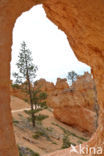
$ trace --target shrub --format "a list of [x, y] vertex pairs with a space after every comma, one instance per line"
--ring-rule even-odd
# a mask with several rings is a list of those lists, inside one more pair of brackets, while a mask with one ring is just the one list
[[20, 146], [18, 146], [19, 154], [19, 156], [38, 156], [40, 155], [36, 152], [35, 152], [28, 148]]
[[13, 89], [14, 88], [20, 89], [20, 86], [17, 84], [13, 84], [11, 85]]

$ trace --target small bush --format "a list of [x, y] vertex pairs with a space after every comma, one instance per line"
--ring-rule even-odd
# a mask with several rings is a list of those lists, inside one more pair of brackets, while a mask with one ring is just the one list
[[13, 124], [18, 124], [20, 122], [17, 120], [13, 119]]
[[49, 116], [41, 114], [37, 115], [39, 116], [36, 116], [36, 120], [41, 121], [49, 117]]
[[51, 127], [47, 127], [46, 130], [50, 132], [54, 131], [53, 130], [53, 128]]
[[41, 136], [44, 136], [44, 132], [40, 131], [36, 131], [35, 134], [36, 135], [33, 135], [34, 140], [35, 139], [37, 139]]
[[75, 146], [76, 144], [69, 141], [69, 136], [68, 135], [64, 135], [63, 140], [63, 141], [62, 149], [68, 148], [72, 145]]
[[34, 139], [37, 139], [42, 136], [46, 138], [48, 141], [52, 141], [50, 138], [48, 131], [47, 132], [46, 128], [41, 128], [43, 129], [39, 129], [38, 132], [37, 130], [33, 136]]
[[64, 135], [63, 139], [63, 143], [62, 148], [63, 149], [67, 148], [71, 146], [71, 144], [69, 140], [68, 135]]
[[25, 98], [24, 100], [27, 104], [29, 101], [29, 100]]
[[11, 85], [13, 89], [14, 88], [20, 89], [20, 86], [17, 84], [13, 84]]
[[28, 148], [20, 146], [18, 146], [19, 154], [19, 156], [38, 156], [40, 155], [36, 152], [35, 152]]

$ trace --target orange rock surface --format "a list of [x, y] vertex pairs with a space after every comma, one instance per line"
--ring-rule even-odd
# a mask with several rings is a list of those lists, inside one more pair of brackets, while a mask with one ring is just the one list
[[84, 132], [88, 132], [89, 134], [93, 134], [91, 133], [95, 132], [96, 128], [95, 126], [96, 114], [93, 112], [87, 109], [80, 106], [69, 106], [71, 105], [63, 107], [55, 108], [54, 111], [54, 116], [59, 120], [72, 126], [73, 127], [77, 128], [82, 131]]
[[[10, 94], [9, 90], [10, 74], [10, 64], [11, 54], [12, 36], [12, 32], [14, 24], [18, 16], [25, 11], [29, 10], [33, 6], [37, 4], [37, 3], [44, 4], [44, 8], [48, 17], [52, 21], [62, 30], [66, 33], [68, 39], [70, 44], [78, 59], [83, 62], [91, 66], [93, 75], [96, 83], [98, 96], [98, 100], [100, 107], [99, 126], [96, 132], [88, 143], [89, 146], [100, 146], [104, 149], [104, 94], [104, 37], [104, 1], [102, 0], [44, 0], [22, 0], [24, 1], [18, 0], [1, 0], [0, 3], [0, 128], [0, 155], [7, 156], [15, 155], [16, 156], [18, 155], [16, 148], [13, 131], [12, 124], [12, 120], [10, 110]], [[51, 155], [58, 156], [71, 156], [69, 149], [63, 151], [57, 152]], [[104, 155], [103, 152], [102, 156]]]
[[[55, 86], [53, 83], [50, 83], [42, 79], [41, 78], [38, 82], [37, 80], [37, 87], [41, 86], [41, 89], [46, 92], [47, 92], [48, 96], [47, 101], [48, 106], [52, 107], [54, 111], [54, 116], [59, 120], [63, 122], [79, 129], [82, 131], [86, 131], [90, 133], [91, 135], [96, 129], [96, 125], [97, 119], [95, 107], [97, 105], [96, 101], [96, 97], [94, 87], [95, 85], [93, 79], [92, 79], [90, 74], [86, 73], [85, 74], [84, 76], [79, 76], [76, 82], [74, 82], [72, 86], [69, 87], [68, 83], [67, 83], [66, 79], [62, 79], [58, 78]], [[51, 91], [50, 89], [51, 87]]]
[[27, 95], [23, 92], [22, 93], [21, 89], [14, 88], [10, 87], [10, 93], [11, 95], [19, 98], [23, 100], [24, 100]]
[[[73, 0], [60, 0], [62, 1], [56, 0], [51, 0], [44, 4], [45, 11], [46, 10], [47, 17], [50, 19], [62, 30], [66, 33], [67, 37], [72, 48], [78, 59], [83, 62], [91, 66], [97, 89], [98, 101], [100, 107], [99, 122], [99, 126], [96, 132], [88, 143], [88, 146], [102, 147], [103, 150], [104, 148], [104, 138], [103, 134], [104, 130], [104, 94], [104, 43], [104, 39], [103, 35], [104, 29], [103, 24], [104, 26], [104, 11], [103, 7], [104, 5], [104, 1], [100, 0], [94, 0], [96, 1], [88, 0], [77, 0], [79, 1]], [[75, 155], [75, 153], [70, 153], [69, 149], [61, 152], [57, 152], [52, 155], [57, 156], [66, 156]], [[104, 155], [104, 149], [103, 151], [102, 156]], [[57, 10], [56, 8], [57, 5]]]

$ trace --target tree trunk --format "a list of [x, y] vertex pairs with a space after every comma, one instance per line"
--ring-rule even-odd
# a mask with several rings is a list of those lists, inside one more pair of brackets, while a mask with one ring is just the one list
[[[26, 56], [25, 54], [26, 65], [27, 75], [27, 79], [29, 90], [30, 102], [32, 114], [31, 112], [32, 122], [33, 127], [35, 127], [35, 116], [33, 112], [34, 109], [33, 106], [32, 98], [31, 87], [29, 75], [27, 61]], [[25, 50], [25, 49], [24, 48], [24, 50]]]
[[[33, 106], [32, 97], [31, 90], [30, 81], [28, 77], [28, 81], [29, 93], [30, 98], [31, 110], [33, 111], [34, 110]], [[32, 114], [32, 124], [34, 128], [35, 126], [35, 116], [33, 112], [32, 113], [31, 116]]]

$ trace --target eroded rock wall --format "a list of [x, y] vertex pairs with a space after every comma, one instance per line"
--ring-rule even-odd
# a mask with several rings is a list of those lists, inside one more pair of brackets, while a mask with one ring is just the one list
[[[88, 143], [89, 146], [100, 146], [104, 148], [104, 138], [103, 134], [104, 130], [104, 1], [102, 0], [63, 0], [21, 0], [1, 0], [0, 3], [0, 120], [1, 118], [0, 127], [0, 139], [1, 137], [0, 146], [0, 155], [9, 156], [14, 155], [18, 155], [15, 144], [13, 131], [11, 122], [12, 123], [10, 111], [9, 84], [10, 70], [9, 66], [10, 60], [10, 56], [12, 40], [12, 31], [16, 18], [20, 16], [22, 12], [26, 11], [37, 3], [44, 3], [44, 7], [47, 15], [57, 26], [65, 32], [70, 43], [70, 44], [79, 60], [86, 63], [91, 66], [92, 70], [95, 80], [97, 88], [98, 96], [98, 100], [100, 107], [100, 111], [99, 126], [96, 132]], [[51, 154], [49, 155], [59, 156], [76, 155], [73, 153], [70, 154], [69, 148], [68, 150], [65, 150]], [[102, 156], [104, 155], [103, 152]]]
[[[73, 0], [54, 0], [56, 1], [51, 0], [46, 3], [45, 3], [44, 7], [46, 11], [48, 18], [49, 18], [61, 29], [66, 33], [68, 39], [70, 44], [76, 55], [79, 60], [86, 63], [91, 66], [93, 75], [96, 83], [98, 97], [98, 101], [100, 106], [99, 126], [96, 132], [88, 143], [89, 146], [101, 146], [104, 150], [104, 143], [103, 145], [104, 139], [103, 135], [104, 127], [104, 97], [104, 46], [104, 39], [103, 35], [104, 29], [103, 24], [104, 26], [104, 11], [103, 7], [104, 5], [104, 1], [100, 0], [94, 0], [96, 1], [88, 0], [77, 0], [79, 1]], [[58, 153], [54, 153], [55, 156], [63, 156], [70, 155], [70, 150], [66, 150]], [[71, 153], [73, 156], [74, 156], [74, 153]], [[104, 153], [103, 152], [102, 156], [104, 155]], [[56, 8], [57, 5], [57, 10]]]
[[35, 5], [35, 0], [34, 2], [31, 0], [22, 0], [24, 1], [18, 0], [0, 0], [0, 156], [17, 156], [18, 154], [17, 147], [15, 141], [12, 123], [11, 111], [10, 106], [10, 91], [9, 87], [10, 81], [10, 65], [11, 55], [12, 37], [12, 33], [15, 22], [18, 16], [20, 16], [22, 12], [23, 12], [29, 9], [34, 5]]
[[[96, 129], [97, 125], [97, 116], [96, 111], [99, 112], [96, 109], [98, 105], [97, 103], [96, 90], [95, 84], [91, 74], [87, 73], [86, 73], [82, 76], [78, 76], [77, 81], [76, 81], [71, 85], [73, 86], [69, 86], [66, 79], [57, 78], [57, 81], [55, 86], [52, 82], [48, 82], [44, 79], [41, 79], [35, 82], [34, 87], [34, 89], [40, 88], [41, 91], [46, 92], [48, 96], [47, 99], [47, 105], [53, 108], [54, 111], [53, 111], [55, 118], [82, 131], [88, 132], [90, 134], [94, 133]], [[15, 96], [23, 100], [25, 100], [27, 96], [25, 92], [23, 92], [24, 84], [21, 85], [23, 86], [17, 86], [20, 88], [12, 87], [11, 88], [11, 95], [14, 96]]]
[[79, 76], [76, 81], [71, 85], [73, 86], [69, 86], [66, 80], [67, 79], [62, 79], [58, 78], [56, 84], [56, 85], [47, 81], [43, 79], [38, 80], [35, 86], [35, 87], [39, 88], [40, 86], [42, 90], [46, 92], [48, 96], [47, 98], [47, 102], [48, 106], [52, 107], [54, 111], [53, 112], [55, 117], [59, 120], [67, 124], [86, 132], [86, 131], [90, 134], [94, 133], [96, 129], [97, 125], [97, 120], [96, 109], [98, 105], [97, 102], [96, 92], [94, 86], [95, 88], [95, 84], [91, 74], [87, 73], [86, 72], [83, 76]]

